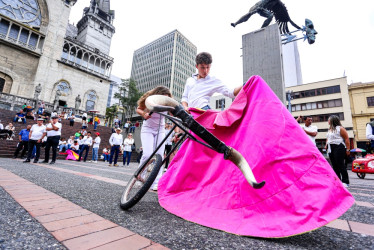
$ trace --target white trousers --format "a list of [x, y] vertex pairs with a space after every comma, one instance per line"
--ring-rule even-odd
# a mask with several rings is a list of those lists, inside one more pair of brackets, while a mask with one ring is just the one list
[[[161, 127], [159, 132], [157, 128], [152, 128], [144, 126], [143, 125], [141, 132], [141, 140], [143, 149], [143, 153], [142, 157], [140, 161], [140, 166], [149, 158], [159, 144], [165, 137], [165, 129]], [[164, 164], [160, 169], [160, 170], [154, 182], [151, 187], [151, 189], [153, 189], [157, 188], [158, 183], [163, 173], [164, 169]], [[164, 143], [157, 152], [157, 154], [160, 154], [162, 158], [164, 157], [165, 143]]]

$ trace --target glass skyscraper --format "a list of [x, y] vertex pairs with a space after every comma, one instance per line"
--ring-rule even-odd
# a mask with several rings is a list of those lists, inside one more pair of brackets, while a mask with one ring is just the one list
[[139, 91], [144, 93], [160, 85], [168, 87], [176, 100], [180, 101], [183, 93], [186, 80], [189, 77], [195, 72], [195, 58], [197, 54], [197, 47], [193, 44], [177, 30], [171, 32], [139, 49], [134, 52], [132, 64], [131, 78], [135, 80]]

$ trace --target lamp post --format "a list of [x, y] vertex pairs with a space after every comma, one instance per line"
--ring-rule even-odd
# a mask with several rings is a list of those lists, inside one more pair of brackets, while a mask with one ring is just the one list
[[287, 99], [288, 103], [288, 109], [291, 114], [292, 112], [292, 104], [291, 106], [292, 95], [293, 91], [290, 91], [290, 90], [286, 92]]

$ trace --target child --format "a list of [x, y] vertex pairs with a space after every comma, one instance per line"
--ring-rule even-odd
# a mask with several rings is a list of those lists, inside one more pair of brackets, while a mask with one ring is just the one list
[[[145, 103], [146, 98], [153, 95], [164, 95], [169, 97], [173, 97], [172, 96], [169, 89], [163, 86], [159, 86], [145, 93], [138, 101], [138, 106], [136, 112], [145, 119], [145, 120], [141, 129], [141, 138], [143, 149], [143, 154], [140, 163], [140, 165], [149, 158], [152, 153], [160, 142], [164, 139], [165, 135], [165, 118], [160, 115], [161, 114], [153, 113], [151, 116], [146, 108]], [[157, 186], [158, 182], [162, 175], [163, 171], [163, 166], [159, 172], [154, 182], [151, 187], [152, 190], [157, 191]], [[165, 145], [162, 145], [157, 153], [163, 157]]]

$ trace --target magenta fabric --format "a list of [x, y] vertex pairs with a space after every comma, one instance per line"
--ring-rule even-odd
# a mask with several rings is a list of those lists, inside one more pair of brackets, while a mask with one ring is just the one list
[[222, 112], [191, 109], [195, 119], [226, 144], [238, 150], [246, 159], [251, 167], [258, 182], [265, 180], [267, 184], [261, 189], [253, 189], [236, 166], [223, 158], [223, 156], [202, 145], [190, 140], [185, 141], [158, 185], [159, 202], [166, 210], [187, 220], [209, 227], [240, 235], [271, 238], [286, 237], [311, 231], [323, 226], [339, 217], [353, 205], [354, 199], [335, 174], [331, 167], [285, 107], [260, 76], [253, 76], [243, 88], [229, 109]]

